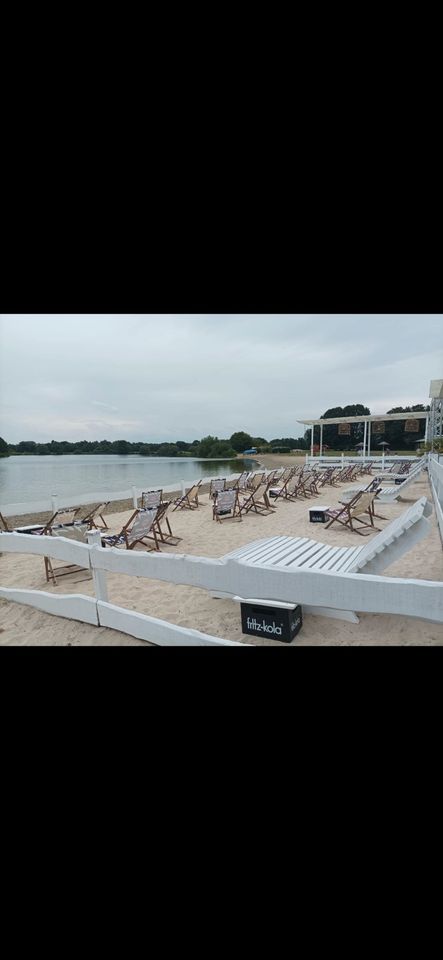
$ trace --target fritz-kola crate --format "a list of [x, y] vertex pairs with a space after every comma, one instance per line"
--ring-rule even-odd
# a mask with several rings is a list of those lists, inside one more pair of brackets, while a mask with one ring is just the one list
[[314, 507], [309, 509], [309, 516], [310, 522], [315, 523], [324, 523], [328, 521], [329, 517], [327, 515], [327, 511], [331, 508], [326, 505], [317, 505]]
[[242, 633], [290, 643], [302, 627], [302, 607], [297, 603], [293, 609], [259, 605], [241, 602]]

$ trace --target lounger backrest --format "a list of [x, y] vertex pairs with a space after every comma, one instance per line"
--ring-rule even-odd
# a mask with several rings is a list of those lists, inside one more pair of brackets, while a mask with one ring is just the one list
[[162, 498], [162, 489], [158, 489], [141, 493], [141, 505], [142, 509], [151, 508], [156, 508], [160, 505]]
[[365, 545], [347, 571], [349, 573], [363, 572], [376, 574], [382, 571], [411, 548], [413, 544], [429, 534], [432, 526], [426, 518], [432, 513], [432, 506], [424, 495], [394, 520], [382, 531], [369, 541]]
[[50, 519], [46, 525], [45, 530], [51, 529], [55, 526], [69, 524], [73, 523], [74, 519], [80, 508], [78, 507], [68, 507], [64, 508], [59, 508]]
[[356, 500], [356, 502], [349, 512], [351, 517], [357, 517], [364, 513], [368, 511], [368, 509], [373, 501], [375, 496], [375, 492], [373, 493], [367, 492], [363, 492]]
[[225, 487], [225, 478], [218, 478], [211, 481], [210, 484], [210, 497], [215, 492], [219, 491], [223, 491]]
[[132, 526], [126, 529], [127, 542], [129, 546], [133, 543], [147, 536], [151, 529], [157, 513], [157, 509], [145, 509], [139, 510], [138, 514], [134, 519]]
[[232, 489], [224, 490], [218, 491], [215, 506], [215, 512], [219, 513], [223, 511], [232, 510], [234, 509], [237, 497], [237, 491]]

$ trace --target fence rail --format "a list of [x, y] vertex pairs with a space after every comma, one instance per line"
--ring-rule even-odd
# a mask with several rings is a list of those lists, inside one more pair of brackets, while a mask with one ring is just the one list
[[33, 606], [49, 613], [115, 629], [157, 644], [244, 645], [174, 625], [140, 613], [124, 609], [108, 602], [106, 576], [110, 572], [198, 587], [211, 592], [220, 592], [270, 601], [293, 602], [340, 611], [399, 614], [443, 623], [443, 582], [394, 578], [365, 574], [344, 574], [299, 568], [295, 570], [253, 567], [234, 558], [217, 559], [188, 555], [136, 553], [101, 547], [100, 534], [92, 530], [88, 535], [89, 544], [79, 543], [66, 538], [12, 533], [0, 533], [1, 552], [46, 556], [82, 566], [92, 571], [95, 599], [78, 594], [54, 595], [47, 592], [0, 587], [0, 597]]
[[440, 462], [438, 456], [430, 455], [428, 462], [428, 469], [434, 503], [441, 537], [443, 546], [443, 463]]

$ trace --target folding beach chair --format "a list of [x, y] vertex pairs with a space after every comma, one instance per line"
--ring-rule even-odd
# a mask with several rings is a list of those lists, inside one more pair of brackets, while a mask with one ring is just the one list
[[102, 522], [101, 526], [105, 529], [109, 528], [102, 514], [111, 501], [105, 501], [97, 504], [82, 515], [79, 512], [75, 517], [74, 524], [82, 523], [87, 523], [90, 529], [94, 528], [98, 530], [98, 526], [95, 522], [95, 517], [99, 516]]
[[[74, 522], [79, 512], [80, 507], [67, 507], [63, 508], [59, 508], [45, 524], [41, 527], [31, 531], [33, 535], [58, 536], [62, 536], [84, 542], [87, 529], [90, 528], [88, 522], [80, 523]], [[85, 568], [75, 564], [67, 564], [54, 568], [50, 557], [45, 556], [44, 561], [46, 578], [47, 582], [51, 581], [57, 586], [57, 578], [74, 573], [84, 572]], [[91, 575], [88, 575], [87, 579], [91, 579]]]
[[142, 492], [141, 497], [141, 509], [150, 509], [159, 507], [163, 499], [163, 489], [158, 489], [156, 490]]
[[250, 475], [247, 481], [247, 489], [253, 490], [257, 488], [261, 483], [265, 482], [265, 471], [261, 471]]
[[[174, 535], [173, 535], [168, 517], [166, 515], [167, 511], [171, 504], [171, 501], [162, 501], [158, 507], [153, 526], [159, 540], [163, 543], [172, 545], [176, 545], [183, 539]], [[161, 523], [164, 519], [167, 528], [167, 532], [161, 528]]]
[[[225, 490], [226, 482], [226, 478], [218, 478], [210, 481], [210, 486], [209, 495], [210, 499], [214, 499], [217, 492]], [[234, 487], [230, 488], [233, 489]]]
[[174, 511], [180, 508], [196, 509], [199, 506], [198, 495], [202, 480], [193, 486], [181, 497], [175, 500], [175, 505], [173, 508]]
[[236, 488], [240, 491], [246, 490], [248, 478], [252, 475], [247, 471], [243, 471], [240, 475], [235, 481], [230, 479], [231, 488], [234, 489]]
[[59, 528], [64, 527], [70, 527], [74, 526], [74, 521], [79, 513], [80, 507], [67, 507], [63, 508], [59, 508], [42, 527], [40, 531], [36, 531], [37, 535], [40, 533], [43, 535], [50, 535]]
[[[102, 545], [112, 547], [122, 547], [130, 550], [134, 548], [137, 543], [143, 543], [148, 546], [151, 550], [160, 550], [155, 523], [156, 518], [158, 513], [157, 509], [145, 509], [137, 508], [124, 526], [119, 534], [115, 535], [111, 535], [101, 534]], [[148, 539], [152, 539], [155, 544], [153, 548], [147, 542]], [[152, 531], [152, 537], [148, 536]]]
[[0, 531], [7, 532], [11, 532], [7, 522], [6, 520], [0, 512]]
[[[369, 493], [358, 492], [355, 496], [349, 503], [345, 504], [340, 508], [325, 510], [326, 515], [332, 519], [326, 524], [326, 528], [330, 527], [334, 522], [338, 522], [343, 525], [348, 527], [354, 532], [364, 535], [368, 535], [373, 530], [379, 530], [374, 526], [373, 513], [373, 503], [375, 496], [375, 492]], [[353, 522], [358, 521], [365, 530], [354, 528]], [[364, 514], [369, 516], [369, 523], [361, 517]]]
[[215, 500], [213, 508], [213, 519], [220, 521], [228, 519], [236, 519], [242, 521], [239, 499], [239, 494], [237, 489], [230, 489], [226, 490], [218, 490], [215, 495]]
[[262, 482], [254, 489], [250, 491], [248, 495], [240, 500], [240, 510], [241, 514], [250, 512], [252, 510], [258, 514], [264, 515], [275, 512], [271, 506], [267, 494], [267, 484]]

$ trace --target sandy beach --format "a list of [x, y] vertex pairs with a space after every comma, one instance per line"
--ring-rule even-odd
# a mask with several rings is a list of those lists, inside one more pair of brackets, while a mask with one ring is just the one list
[[[173, 533], [182, 539], [177, 546], [161, 546], [164, 552], [210, 557], [219, 557], [246, 543], [269, 536], [281, 535], [310, 537], [332, 545], [345, 546], [360, 545], [368, 541], [335, 523], [330, 529], [309, 524], [309, 507], [318, 502], [336, 506], [346, 485], [337, 488], [325, 487], [320, 497], [291, 502], [279, 501], [273, 514], [266, 516], [247, 514], [241, 523], [235, 520], [213, 521], [206, 483], [199, 510], [179, 510], [168, 513]], [[201, 589], [109, 573], [107, 578], [110, 602], [174, 623], [227, 639], [263, 645], [287, 647], [284, 643], [274, 640], [246, 637], [241, 633], [240, 606], [230, 600], [215, 599], [207, 592]], [[443, 645], [443, 625], [404, 616], [362, 613], [359, 625], [306, 614], [300, 633], [293, 640], [291, 646], [316, 645]], [[30, 607], [0, 599], [0, 645], [144, 645], [150, 645], [113, 630], [89, 625], [39, 612]], [[0, 582], [2, 586], [43, 590], [56, 594], [79, 593], [94, 597], [93, 584], [88, 572], [63, 577], [56, 586], [46, 583], [43, 558], [3, 553], [0, 557]], [[443, 550], [434, 511], [431, 534], [383, 572], [388, 576], [442, 581], [443, 577]], [[381, 530], [423, 494], [433, 503], [428, 477], [425, 471], [405, 493], [405, 498], [391, 504], [384, 504], [381, 512], [387, 520], [375, 520]], [[118, 533], [134, 509], [129, 501], [112, 504], [105, 514], [111, 533]], [[305, 461], [304, 457], [269, 455], [258, 455], [257, 460], [267, 468]], [[15, 526], [38, 521], [40, 516], [10, 518], [10, 525]]]

